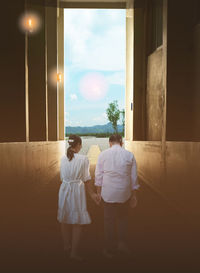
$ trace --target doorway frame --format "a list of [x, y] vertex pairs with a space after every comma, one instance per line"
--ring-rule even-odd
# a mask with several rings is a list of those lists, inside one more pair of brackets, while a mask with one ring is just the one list
[[[134, 111], [133, 100], [133, 74], [134, 38], [133, 34], [134, 24], [134, 8], [134, 0], [128, 0], [126, 1], [104, 2], [70, 2], [60, 1], [58, 10], [57, 15], [57, 45], [58, 50], [57, 54], [58, 66], [58, 71], [64, 73], [64, 9], [71, 8], [78, 9], [126, 9], [126, 69], [125, 92], [125, 140], [133, 141], [133, 115]], [[64, 140], [65, 136], [64, 113], [64, 82], [58, 86], [58, 122], [59, 140]]]

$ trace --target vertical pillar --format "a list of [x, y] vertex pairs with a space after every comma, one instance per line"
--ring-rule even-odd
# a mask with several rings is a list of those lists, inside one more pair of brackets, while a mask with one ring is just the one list
[[146, 35], [145, 8], [144, 3], [139, 4], [134, 7], [134, 46], [133, 44], [134, 52], [133, 58], [134, 60], [134, 74], [133, 78], [134, 86], [133, 101], [134, 101], [133, 124], [133, 140], [145, 140], [146, 116], [146, 76], [147, 76], [146, 69], [147, 56], [146, 53]]
[[40, 30], [35, 34], [29, 35], [28, 42], [28, 85], [29, 107], [29, 141], [47, 141], [47, 132], [46, 113], [47, 109], [46, 104], [46, 76], [45, 72], [46, 68], [45, 63], [45, 8], [41, 1], [41, 3], [39, 6], [33, 5], [28, 2], [28, 10], [37, 13], [41, 19], [42, 24]]
[[58, 72], [62, 74], [62, 81], [58, 83], [58, 98], [57, 96], [58, 102], [58, 109], [57, 113], [58, 119], [58, 140], [64, 140], [65, 135], [64, 118], [64, 10], [63, 8], [59, 8], [58, 11], [58, 26], [57, 30], [58, 36], [57, 35], [58, 46], [57, 44], [58, 50]]
[[1, 6], [0, 26], [1, 38], [0, 48], [1, 71], [0, 105], [0, 142], [21, 142], [26, 141], [26, 121], [25, 112], [26, 114], [25, 105], [25, 52], [25, 35], [20, 29], [18, 24], [20, 15], [24, 13], [25, 6], [24, 0], [15, 1], [15, 0], [9, 1], [2, 1]]
[[163, 0], [163, 53], [162, 58], [163, 58], [162, 62], [163, 78], [163, 114], [162, 121], [163, 119], [162, 128], [162, 141], [161, 145], [162, 149], [161, 154], [162, 152], [162, 159], [161, 163], [163, 171], [162, 184], [162, 186], [165, 186], [166, 176], [166, 135], [167, 115], [167, 35], [168, 13], [168, 0]]
[[55, 141], [58, 139], [57, 124], [58, 124], [57, 117], [57, 110], [58, 106], [57, 95], [57, 87], [56, 76], [54, 80], [52, 80], [52, 79], [54, 72], [56, 75], [57, 71], [57, 8], [55, 7], [48, 7], [47, 5], [46, 10], [46, 69], [47, 87], [46, 85], [47, 91], [47, 106], [48, 112], [47, 116], [48, 138], [49, 141]]
[[125, 139], [128, 140], [133, 140], [133, 106], [134, 108], [133, 99], [133, 49], [133, 39], [134, 41], [133, 32], [133, 0], [129, 0], [127, 1], [126, 14], [126, 94], [125, 98], [126, 102], [125, 113]]
[[200, 87], [200, 76], [199, 78], [200, 72], [200, 21], [194, 28], [194, 32], [193, 30], [194, 36], [194, 57], [193, 55], [194, 61], [194, 121], [194, 132], [195, 140], [196, 140], [200, 141], [200, 98], [200, 91], [199, 93]]

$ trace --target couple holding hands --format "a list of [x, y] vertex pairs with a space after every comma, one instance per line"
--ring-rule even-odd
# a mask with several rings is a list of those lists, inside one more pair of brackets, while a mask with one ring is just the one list
[[[122, 147], [122, 137], [117, 134], [110, 136], [109, 141], [110, 148], [104, 151], [99, 155], [95, 172], [95, 180], [96, 192], [91, 184], [91, 178], [89, 168], [89, 161], [87, 156], [78, 154], [82, 147], [82, 141], [80, 137], [76, 135], [70, 135], [68, 140], [69, 146], [66, 154], [61, 160], [60, 170], [61, 184], [59, 192], [58, 209], [58, 220], [61, 224], [61, 230], [64, 243], [64, 250], [70, 258], [79, 261], [83, 260], [79, 253], [79, 246], [82, 230], [82, 225], [90, 224], [91, 220], [87, 208], [85, 189], [87, 190], [91, 197], [98, 206], [103, 201], [104, 211], [104, 227], [105, 243], [104, 256], [108, 258], [113, 258], [119, 251], [129, 255], [129, 249], [127, 244], [128, 240], [128, 213], [130, 205], [133, 209], [137, 203], [136, 192], [139, 187], [137, 179], [137, 173], [136, 162], [133, 154]], [[115, 230], [116, 220], [118, 231], [118, 242], [115, 238]]]

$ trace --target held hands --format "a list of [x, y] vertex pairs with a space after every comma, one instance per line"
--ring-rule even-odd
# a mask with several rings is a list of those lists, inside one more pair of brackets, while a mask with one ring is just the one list
[[131, 209], [132, 207], [132, 209], [136, 207], [137, 203], [137, 199], [136, 195], [133, 195], [130, 200], [130, 204], [129, 202]]
[[100, 205], [101, 199], [101, 195], [96, 193], [92, 193], [91, 196], [92, 200], [98, 205]]

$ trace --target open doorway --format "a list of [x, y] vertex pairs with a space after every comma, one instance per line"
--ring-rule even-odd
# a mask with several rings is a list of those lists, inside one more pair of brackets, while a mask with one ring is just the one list
[[[110, 134], [117, 132], [124, 136], [125, 124], [125, 87], [126, 77], [125, 73], [126, 59], [126, 9], [72, 9], [66, 8], [64, 12], [64, 89], [65, 97], [64, 101], [65, 111], [65, 135], [66, 139], [70, 134], [77, 134], [81, 136], [83, 140], [83, 146], [82, 153], [87, 154], [92, 146], [98, 146], [100, 152], [108, 147], [108, 138]], [[111, 116], [116, 115], [117, 127]]]

